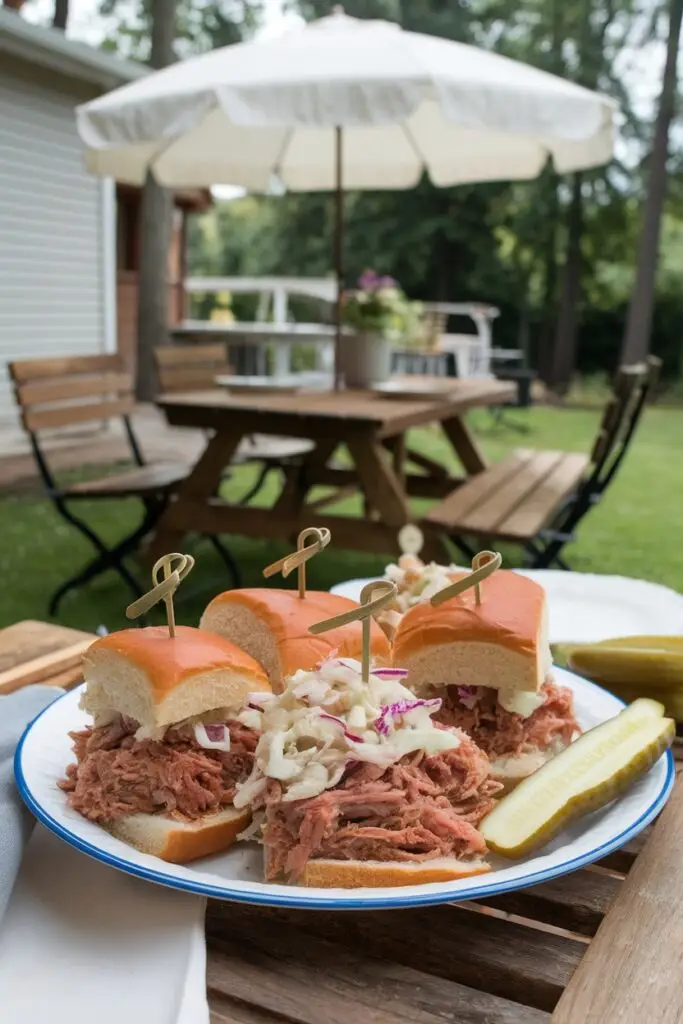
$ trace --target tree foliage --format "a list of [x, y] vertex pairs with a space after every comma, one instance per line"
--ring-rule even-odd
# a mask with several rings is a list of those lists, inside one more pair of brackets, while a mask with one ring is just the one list
[[[652, 110], [641, 102], [631, 68], [641, 53], [650, 52], [658, 66], [668, 27], [666, 0], [344, 0], [347, 15], [398, 21], [404, 29], [429, 33], [485, 47], [609, 94], [620, 104], [619, 144], [612, 164], [575, 178], [560, 175], [549, 165], [536, 181], [436, 189], [425, 177], [412, 191], [347, 194], [345, 202], [345, 241], [347, 280], [352, 280], [368, 265], [396, 278], [412, 298], [486, 301], [499, 306], [503, 314], [496, 323], [495, 344], [527, 347], [531, 361], [550, 379], [562, 384], [575, 368], [613, 370], [618, 358], [633, 281], [640, 212], [645, 195], [647, 158], [653, 140]], [[251, 197], [220, 205], [193, 225], [190, 237], [190, 265], [193, 273], [319, 275], [331, 273], [333, 206], [329, 194], [292, 194], [279, 197]], [[671, 254], [683, 235], [683, 157], [674, 132], [669, 160], [669, 199], [665, 207], [662, 270], [658, 277], [653, 325], [653, 348], [665, 357], [665, 369], [674, 373], [681, 359], [680, 322], [683, 318], [683, 304]], [[178, 0], [177, 56], [235, 42], [254, 33], [262, 22], [268, 0], [226, 0], [214, 3]], [[149, 36], [149, 0], [100, 0], [108, 23], [108, 45], [128, 55], [146, 55]], [[335, 0], [287, 0], [287, 6], [309, 19], [331, 14]]]

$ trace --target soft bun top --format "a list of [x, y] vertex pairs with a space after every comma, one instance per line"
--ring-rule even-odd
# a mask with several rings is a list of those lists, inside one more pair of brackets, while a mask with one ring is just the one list
[[[248, 625], [241, 612], [249, 612], [248, 623], [258, 622], [267, 632], [260, 640], [251, 628], [249, 650], [266, 668], [274, 685], [299, 669], [311, 670], [320, 662], [335, 653], [340, 657], [359, 658], [362, 646], [362, 625], [358, 621], [314, 636], [307, 632], [310, 626], [356, 607], [357, 603], [343, 597], [326, 592], [308, 591], [302, 600], [294, 590], [255, 588], [228, 591], [213, 598], [202, 616], [201, 626], [233, 638], [243, 646], [248, 646], [243, 630]], [[371, 624], [371, 656], [378, 661], [387, 662], [390, 657], [390, 645], [382, 631], [373, 620]]]
[[[429, 645], [470, 640], [483, 641], [500, 644], [520, 653], [535, 656], [539, 627], [544, 614], [546, 598], [544, 589], [533, 580], [508, 570], [498, 570], [481, 583], [481, 603], [477, 605], [473, 587], [435, 607], [428, 602], [413, 606], [403, 617], [394, 636], [393, 653], [395, 661], [419, 648]], [[454, 574], [454, 580], [468, 574]]]
[[80, 705], [96, 718], [114, 711], [127, 715], [148, 726], [166, 725], [218, 708], [240, 709], [250, 691], [270, 691], [270, 686], [262, 667], [243, 650], [224, 638], [195, 628], [178, 626], [175, 637], [170, 637], [167, 626], [128, 629], [113, 633], [95, 641], [84, 654], [84, 675], [87, 685]]

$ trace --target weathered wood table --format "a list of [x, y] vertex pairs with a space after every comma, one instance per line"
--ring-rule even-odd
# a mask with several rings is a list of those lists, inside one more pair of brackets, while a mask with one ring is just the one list
[[[412, 910], [337, 913], [267, 909], [210, 901], [207, 912], [207, 980], [212, 1024], [549, 1024], [679, 1024], [683, 1019], [683, 987], [680, 983], [683, 927], [683, 788], [679, 784], [659, 820], [636, 840], [594, 866], [535, 887], [470, 903]], [[60, 652], [72, 645], [72, 630], [59, 639], [56, 626], [21, 623], [0, 631], [0, 653], [15, 667], [54, 654], [57, 682], [61, 673]]]
[[[220, 390], [161, 396], [158, 403], [171, 425], [215, 430], [205, 450], [159, 522], [149, 553], [154, 560], [170, 550], [179, 550], [186, 532], [225, 533], [288, 540], [312, 522], [331, 529], [336, 547], [391, 553], [397, 550], [396, 530], [413, 518], [408, 500], [413, 496], [443, 498], [459, 483], [442, 464], [406, 447], [405, 433], [409, 428], [438, 423], [468, 475], [481, 471], [487, 465], [463, 416], [470, 409], [503, 403], [513, 395], [513, 385], [494, 380], [448, 381], [434, 377], [435, 393], [416, 399], [379, 398], [365, 391], [235, 394]], [[271, 509], [238, 507], [215, 498], [222, 474], [244, 436], [254, 433], [309, 438], [316, 444], [299, 466], [285, 470], [282, 489]], [[361, 491], [368, 513], [363, 520], [347, 516], [319, 514], [332, 498], [309, 502], [310, 489], [321, 484], [338, 489], [335, 494]], [[346, 445], [352, 465], [336, 465], [331, 459], [340, 445]], [[406, 381], [418, 386], [425, 378], [411, 377]]]

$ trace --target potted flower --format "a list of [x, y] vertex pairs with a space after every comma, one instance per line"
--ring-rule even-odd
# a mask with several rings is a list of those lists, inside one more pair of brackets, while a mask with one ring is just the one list
[[366, 387], [387, 380], [391, 371], [391, 353], [392, 347], [415, 331], [419, 322], [420, 308], [418, 303], [410, 302], [393, 278], [376, 274], [373, 270], [366, 270], [358, 280], [356, 289], [344, 294], [342, 302], [342, 321], [352, 332], [344, 337], [341, 348], [340, 361], [346, 384], [350, 387]]

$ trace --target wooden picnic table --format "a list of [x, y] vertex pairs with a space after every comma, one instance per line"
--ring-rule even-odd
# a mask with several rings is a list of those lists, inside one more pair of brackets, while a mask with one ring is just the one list
[[[406, 386], [436, 388], [425, 397], [406, 399], [379, 397], [369, 391], [303, 391], [292, 394], [231, 392], [223, 390], [164, 395], [157, 401], [171, 425], [215, 430], [200, 458], [160, 520], [148, 552], [152, 560], [171, 550], [179, 550], [186, 532], [196, 531], [213, 534], [229, 533], [261, 538], [289, 540], [310, 523], [330, 528], [337, 547], [388, 553], [397, 551], [397, 529], [414, 519], [409, 500], [413, 496], [443, 499], [463, 478], [453, 478], [443, 464], [407, 447], [405, 435], [410, 428], [438, 423], [468, 475], [482, 471], [487, 464], [463, 416], [471, 409], [499, 404], [514, 396], [514, 385], [494, 380], [453, 380], [407, 377]], [[307, 438], [314, 442], [314, 449], [296, 466], [285, 468], [281, 491], [271, 508], [240, 507], [216, 499], [221, 476], [244, 437], [253, 434]], [[308, 502], [310, 490], [322, 484], [344, 491], [361, 491], [369, 514], [363, 519], [319, 513], [332, 499]], [[352, 465], [343, 466], [331, 461], [339, 445], [346, 445]]]
[[[207, 912], [207, 982], [212, 1024], [528, 1024], [679, 1024], [683, 1019], [683, 990], [679, 980], [683, 930], [683, 787], [679, 784], [660, 818], [645, 833], [598, 864], [532, 888], [466, 903], [397, 911], [331, 912], [263, 908], [209, 900]], [[73, 645], [72, 631], [33, 622], [0, 630], [0, 648], [6, 664], [16, 668], [54, 652], [57, 681], [62, 672], [61, 652]], [[52, 681], [43, 671], [40, 682]]]

